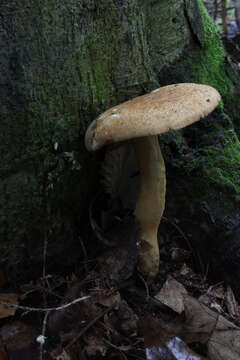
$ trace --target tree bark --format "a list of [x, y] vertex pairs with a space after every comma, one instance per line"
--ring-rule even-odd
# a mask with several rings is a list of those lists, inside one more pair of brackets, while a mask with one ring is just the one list
[[[217, 33], [201, 1], [189, 0], [103, 0], [99, 1], [91, 0], [41, 0], [37, 2], [33, 0], [1, 0], [0, 46], [1, 95], [0, 106], [0, 150], [1, 154], [0, 175], [0, 230], [2, 261], [16, 266], [24, 261], [41, 261], [43, 244], [46, 238], [56, 263], [66, 262], [66, 238], [68, 243], [67, 250], [77, 248], [70, 260], [74, 262], [81, 251], [77, 235], [85, 233], [90, 197], [99, 185], [98, 159], [84, 150], [83, 138], [87, 125], [106, 108], [166, 84], [181, 82], [199, 82], [215, 86], [222, 93], [224, 109], [216, 120], [216, 116], [192, 128], [191, 132], [173, 134], [163, 137], [166, 158], [169, 168], [182, 177], [184, 186], [181, 188], [170, 178], [168, 183], [172, 193], [182, 195], [182, 189], [190, 187], [185, 196], [184, 203], [206, 204], [214, 219], [232, 218], [236, 212], [234, 197], [239, 196], [238, 162], [237, 151], [230, 151], [230, 146], [237, 150], [238, 142], [235, 130], [239, 125], [240, 106], [238, 101], [239, 87], [239, 75], [226, 56]], [[194, 179], [189, 185], [188, 176], [189, 172]], [[222, 209], [221, 201], [226, 201], [228, 206]], [[224, 158], [218, 163], [219, 153]], [[234, 153], [235, 159], [227, 159]], [[219, 201], [219, 188], [222, 197]]]
[[235, 11], [235, 17], [238, 28], [238, 31], [240, 31], [240, 4], [238, 0], [233, 0]]
[[218, 12], [218, 0], [214, 0], [214, 5], [213, 18], [215, 22], [217, 20]]
[[226, 0], [222, 0], [221, 3], [221, 13], [222, 23], [223, 33], [227, 38], [228, 33], [227, 20], [227, 2]]

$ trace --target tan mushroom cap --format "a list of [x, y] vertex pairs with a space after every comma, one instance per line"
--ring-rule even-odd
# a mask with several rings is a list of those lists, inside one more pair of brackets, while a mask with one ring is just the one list
[[128, 139], [151, 135], [158, 135], [173, 130], [183, 128], [197, 121], [206, 116], [213, 111], [220, 101], [221, 97], [217, 90], [210, 86], [192, 83], [182, 83], [162, 87], [142, 96], [140, 96], [113, 107], [104, 112], [95, 120], [91, 124], [86, 132], [85, 141], [88, 150], [94, 151], [109, 143], [120, 142]]

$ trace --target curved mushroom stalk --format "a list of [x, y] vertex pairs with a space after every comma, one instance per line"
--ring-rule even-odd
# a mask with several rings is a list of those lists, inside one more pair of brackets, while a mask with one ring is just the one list
[[148, 278], [153, 278], [157, 273], [159, 269], [159, 248], [157, 234], [159, 225], [165, 206], [166, 183], [165, 166], [163, 157], [160, 148], [157, 136], [153, 135], [154, 136], [142, 137], [134, 140], [134, 144], [137, 157], [139, 163], [140, 175], [140, 191], [136, 205], [135, 214], [140, 224], [140, 229], [141, 239], [139, 259], [139, 270]]

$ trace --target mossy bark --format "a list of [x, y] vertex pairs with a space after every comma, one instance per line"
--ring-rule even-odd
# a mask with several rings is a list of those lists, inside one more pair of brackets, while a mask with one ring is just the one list
[[[0, 104], [0, 149], [2, 157], [0, 167], [0, 244], [6, 255], [3, 260], [14, 263], [33, 253], [40, 257], [44, 239], [50, 237], [50, 243], [55, 249], [57, 241], [65, 248], [64, 242], [74, 240], [77, 231], [83, 227], [81, 220], [88, 209], [89, 194], [98, 181], [94, 156], [87, 155], [83, 145], [83, 134], [91, 120], [108, 107], [166, 84], [185, 81], [200, 82], [215, 86], [223, 96], [223, 108], [230, 118], [221, 122], [208, 121], [192, 130], [199, 136], [194, 145], [189, 144], [187, 136], [172, 134], [165, 138], [165, 153], [169, 164], [176, 165], [175, 170], [182, 174], [196, 169], [210, 188], [213, 199], [217, 194], [216, 186], [231, 183], [237, 195], [239, 190], [238, 178], [236, 177], [238, 152], [234, 150], [230, 174], [225, 168], [229, 154], [229, 146], [239, 146], [235, 130], [240, 122], [239, 115], [240, 106], [237, 100], [239, 89], [239, 74], [224, 52], [218, 36], [200, 0], [103, 0], [99, 1], [89, 0], [41, 0], [37, 2], [32, 0], [2, 0], [0, 6], [1, 21], [0, 28], [1, 99]], [[214, 146], [222, 139], [221, 130], [231, 135], [231, 142], [221, 142], [221, 155], [226, 160], [218, 164], [218, 154], [214, 152]], [[193, 148], [201, 148], [204, 156], [200, 159], [194, 155], [185, 156]], [[198, 200], [208, 197], [198, 189]], [[230, 211], [234, 210], [235, 203], [231, 202]], [[173, 152], [177, 152], [177, 158], [173, 161]], [[210, 166], [202, 165], [203, 160]], [[181, 169], [176, 167], [181, 163]]]

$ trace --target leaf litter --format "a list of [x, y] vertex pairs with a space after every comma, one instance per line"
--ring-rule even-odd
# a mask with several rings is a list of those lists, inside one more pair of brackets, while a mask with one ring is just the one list
[[[210, 287], [206, 280], [194, 272], [188, 262], [193, 252], [180, 249], [175, 241], [164, 241], [162, 261], [159, 276], [150, 284], [136, 271], [139, 239], [139, 228], [133, 216], [128, 213], [116, 213], [116, 204], [121, 190], [108, 180], [111, 175], [107, 167], [103, 170], [111, 199], [111, 206], [101, 209], [108, 198], [96, 197], [90, 207], [90, 222], [95, 235], [94, 242], [100, 244], [102, 251], [94, 258], [89, 258], [88, 250], [84, 248], [84, 262], [79, 266], [81, 270], [65, 275], [48, 275], [26, 284], [19, 284], [18, 291], [0, 296], [0, 302], [6, 305], [0, 307], [2, 322], [0, 330], [0, 360], [29, 359], [52, 360], [88, 360], [97, 359], [116, 360], [120, 359], [173, 360], [240, 360], [240, 328], [236, 325], [240, 322], [239, 305], [230, 288], [225, 289], [221, 283]], [[135, 174], [128, 174], [128, 181], [118, 181], [118, 171], [114, 164], [114, 175], [119, 187], [124, 187], [132, 179], [132, 187], [136, 185]], [[42, 346], [35, 340], [40, 337], [44, 339]], [[115, 150], [118, 158], [126, 156]], [[125, 204], [134, 200], [124, 197]], [[7, 303], [14, 304], [16, 307], [7, 307]], [[107, 157], [106, 164], [113, 161]], [[44, 268], [43, 274], [48, 274]]]

